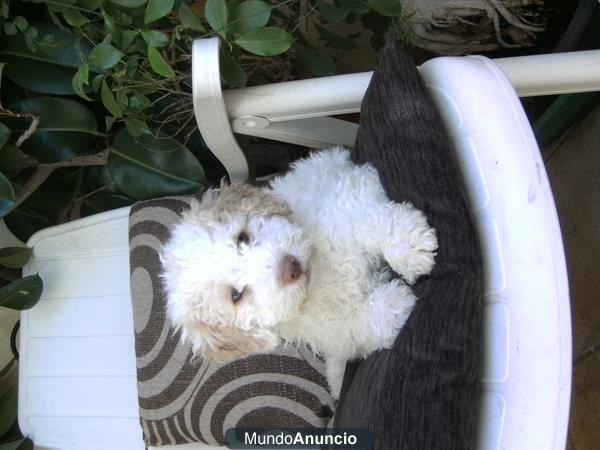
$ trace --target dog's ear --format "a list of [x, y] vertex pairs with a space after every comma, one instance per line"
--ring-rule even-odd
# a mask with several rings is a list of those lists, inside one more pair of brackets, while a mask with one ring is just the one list
[[215, 207], [221, 212], [239, 211], [250, 214], [255, 213], [267, 215], [279, 215], [286, 216], [291, 214], [292, 212], [288, 205], [284, 201], [273, 194], [245, 183], [240, 183], [227, 186], [221, 186], [220, 194], [216, 200]]
[[232, 359], [244, 357], [256, 353], [266, 353], [271, 351], [278, 345], [279, 341], [275, 334], [270, 331], [261, 329], [251, 330], [242, 330], [235, 327], [223, 325], [210, 325], [199, 321], [195, 321], [187, 326], [188, 335], [191, 339], [193, 352], [204, 358], [214, 360], [218, 362], [224, 362]]

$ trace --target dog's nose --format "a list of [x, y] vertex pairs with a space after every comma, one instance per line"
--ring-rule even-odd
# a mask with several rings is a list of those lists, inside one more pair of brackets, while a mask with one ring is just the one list
[[285, 284], [289, 284], [293, 283], [300, 278], [302, 272], [302, 268], [300, 263], [295, 257], [290, 255], [286, 255], [283, 259], [281, 263], [281, 269], [280, 273], [281, 281]]

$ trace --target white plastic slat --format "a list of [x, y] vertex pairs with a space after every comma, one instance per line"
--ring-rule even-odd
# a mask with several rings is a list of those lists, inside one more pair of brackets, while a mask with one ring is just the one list
[[22, 432], [33, 439], [37, 447], [63, 449], [144, 449], [138, 412], [132, 312], [129, 293], [128, 260], [128, 207], [44, 230], [32, 237], [29, 243], [34, 249], [32, 261], [24, 268], [24, 274], [39, 273], [44, 283], [44, 291], [39, 303], [21, 315], [19, 385], [19, 424]]

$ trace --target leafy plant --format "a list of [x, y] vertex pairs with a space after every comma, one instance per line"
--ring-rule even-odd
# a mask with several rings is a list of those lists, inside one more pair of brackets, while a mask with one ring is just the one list
[[[366, 26], [374, 31], [372, 41], [376, 46], [390, 26], [398, 25], [401, 10], [399, 0], [292, 0], [274, 1], [252, 0], [94, 0], [0, 1], [0, 27], [6, 38], [0, 64], [1, 99], [0, 110], [0, 215], [15, 234], [24, 241], [38, 228], [156, 196], [195, 192], [225, 175], [222, 167], [210, 153], [196, 129], [193, 111], [190, 74], [191, 46], [194, 39], [217, 35], [222, 39], [221, 70], [224, 84], [233, 87], [317, 75], [335, 74], [336, 62], [322, 47], [334, 51], [356, 48], [355, 39]], [[333, 29], [342, 22], [360, 30], [348, 36]], [[38, 195], [39, 189], [53, 189], [56, 195]]]
[[18, 428], [17, 419], [17, 407], [18, 399], [16, 386], [12, 386], [5, 394], [0, 397], [0, 450], [33, 450], [33, 440], [22, 436]]

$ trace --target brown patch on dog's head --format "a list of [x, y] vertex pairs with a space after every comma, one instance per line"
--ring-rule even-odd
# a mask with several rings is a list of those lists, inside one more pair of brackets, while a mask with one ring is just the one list
[[216, 198], [214, 206], [220, 212], [230, 212], [237, 211], [249, 214], [277, 215], [286, 216], [291, 214], [292, 212], [288, 205], [278, 197], [271, 193], [248, 184], [239, 184], [225, 185], [222, 183], [219, 195]]
[[222, 179], [220, 189], [211, 189], [205, 192], [200, 201], [192, 202], [190, 211], [182, 216], [187, 220], [206, 220], [226, 223], [230, 214], [241, 213], [246, 215], [285, 216], [291, 215], [292, 211], [285, 201], [268, 191], [243, 183], [229, 185]]

